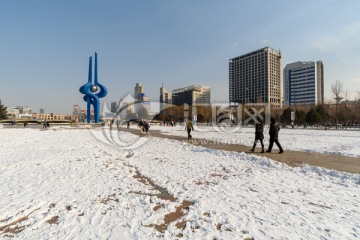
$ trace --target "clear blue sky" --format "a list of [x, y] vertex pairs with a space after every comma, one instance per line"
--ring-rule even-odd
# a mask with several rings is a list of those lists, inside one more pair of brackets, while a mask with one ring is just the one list
[[99, 81], [107, 86], [109, 92], [105, 100], [109, 102], [116, 100], [134, 90], [135, 82], [142, 82], [151, 100], [158, 101], [161, 83], [170, 90], [193, 84], [200, 84], [212, 87], [212, 101], [228, 102], [228, 59], [267, 46], [281, 50], [283, 54], [283, 68], [288, 63], [296, 61], [312, 61], [323, 60], [325, 68], [325, 98], [331, 99], [330, 86], [336, 80], [340, 80], [353, 98], [360, 89], [360, 0], [305, 0], [299, 1], [261, 0], [159, 0], [103, 1], [93, 0], [71, 1], [25, 0], [21, 1], [3, 0], [0, 4], [0, 99], [9, 107], [20, 105], [28, 105], [37, 113], [42, 106], [46, 112], [63, 113], [71, 113], [73, 104], [86, 105], [77, 89], [87, 81], [88, 57], [97, 51], [99, 59]]

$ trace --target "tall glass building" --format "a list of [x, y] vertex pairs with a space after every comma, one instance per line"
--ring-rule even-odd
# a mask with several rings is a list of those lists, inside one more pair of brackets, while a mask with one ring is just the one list
[[315, 105], [324, 103], [324, 67], [322, 61], [313, 62], [309, 61], [307, 62], [299, 61], [293, 63], [287, 64], [283, 71], [284, 79], [284, 104], [288, 106], [288, 105], [299, 104], [313, 104]]

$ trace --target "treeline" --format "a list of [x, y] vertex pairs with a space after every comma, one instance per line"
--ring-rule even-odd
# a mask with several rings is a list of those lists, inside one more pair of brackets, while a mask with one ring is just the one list
[[7, 109], [2, 103], [0, 99], [0, 120], [2, 119], [6, 119], [7, 117]]
[[197, 122], [201, 123], [205, 123], [211, 121], [211, 107], [209, 106], [197, 106], [196, 108], [196, 112], [193, 112], [193, 108], [191, 106], [186, 109], [185, 110], [184, 106], [179, 106], [171, 105], [159, 113], [155, 115], [153, 119], [163, 121], [178, 121], [183, 122], [184, 120], [185, 115], [187, 115], [191, 120], [195, 114], [197, 118]]
[[355, 101], [351, 102], [346, 102], [338, 104], [325, 104], [314, 106], [301, 106], [289, 107], [284, 109], [280, 117], [280, 122], [283, 124], [292, 124], [291, 117], [291, 112], [295, 112], [295, 119], [293, 124], [298, 125], [312, 125], [337, 126], [338, 124], [344, 126], [355, 126], [359, 125], [360, 121], [360, 101]]

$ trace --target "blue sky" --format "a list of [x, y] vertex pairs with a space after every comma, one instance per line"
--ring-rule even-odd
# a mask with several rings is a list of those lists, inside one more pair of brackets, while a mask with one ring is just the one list
[[88, 58], [97, 51], [99, 59], [99, 79], [108, 89], [107, 102], [114, 101], [134, 90], [135, 82], [141, 82], [152, 101], [158, 101], [161, 83], [170, 90], [193, 84], [212, 86], [212, 101], [221, 102], [228, 102], [228, 59], [267, 46], [281, 50], [283, 55], [283, 68], [288, 63], [296, 61], [323, 61], [325, 70], [325, 99], [331, 99], [330, 86], [336, 80], [340, 80], [353, 98], [360, 89], [360, 1], [352, 0], [283, 1], [251, 0], [191, 0], [167, 0], [97, 1], [93, 0], [71, 1], [54, 1], [40, 0], [24, 1], [2, 0], [0, 4], [0, 98], [6, 106], [28, 105], [37, 113], [42, 106], [46, 112], [63, 113], [71, 113], [73, 104], [85, 105], [78, 90], [87, 80]]

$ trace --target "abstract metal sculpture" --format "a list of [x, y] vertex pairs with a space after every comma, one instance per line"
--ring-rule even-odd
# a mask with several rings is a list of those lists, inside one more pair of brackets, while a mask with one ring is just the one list
[[91, 105], [93, 105], [94, 111], [94, 120], [97, 124], [100, 120], [100, 100], [99, 98], [105, 97], [107, 94], [107, 90], [105, 86], [99, 83], [98, 84], [97, 67], [97, 54], [95, 51], [95, 66], [94, 79], [94, 83], [92, 83], [92, 57], [89, 58], [89, 69], [88, 82], [79, 89], [80, 92], [85, 95], [83, 98], [86, 103], [87, 101], [87, 123], [90, 123], [91, 117], [91, 115], [90, 111]]

